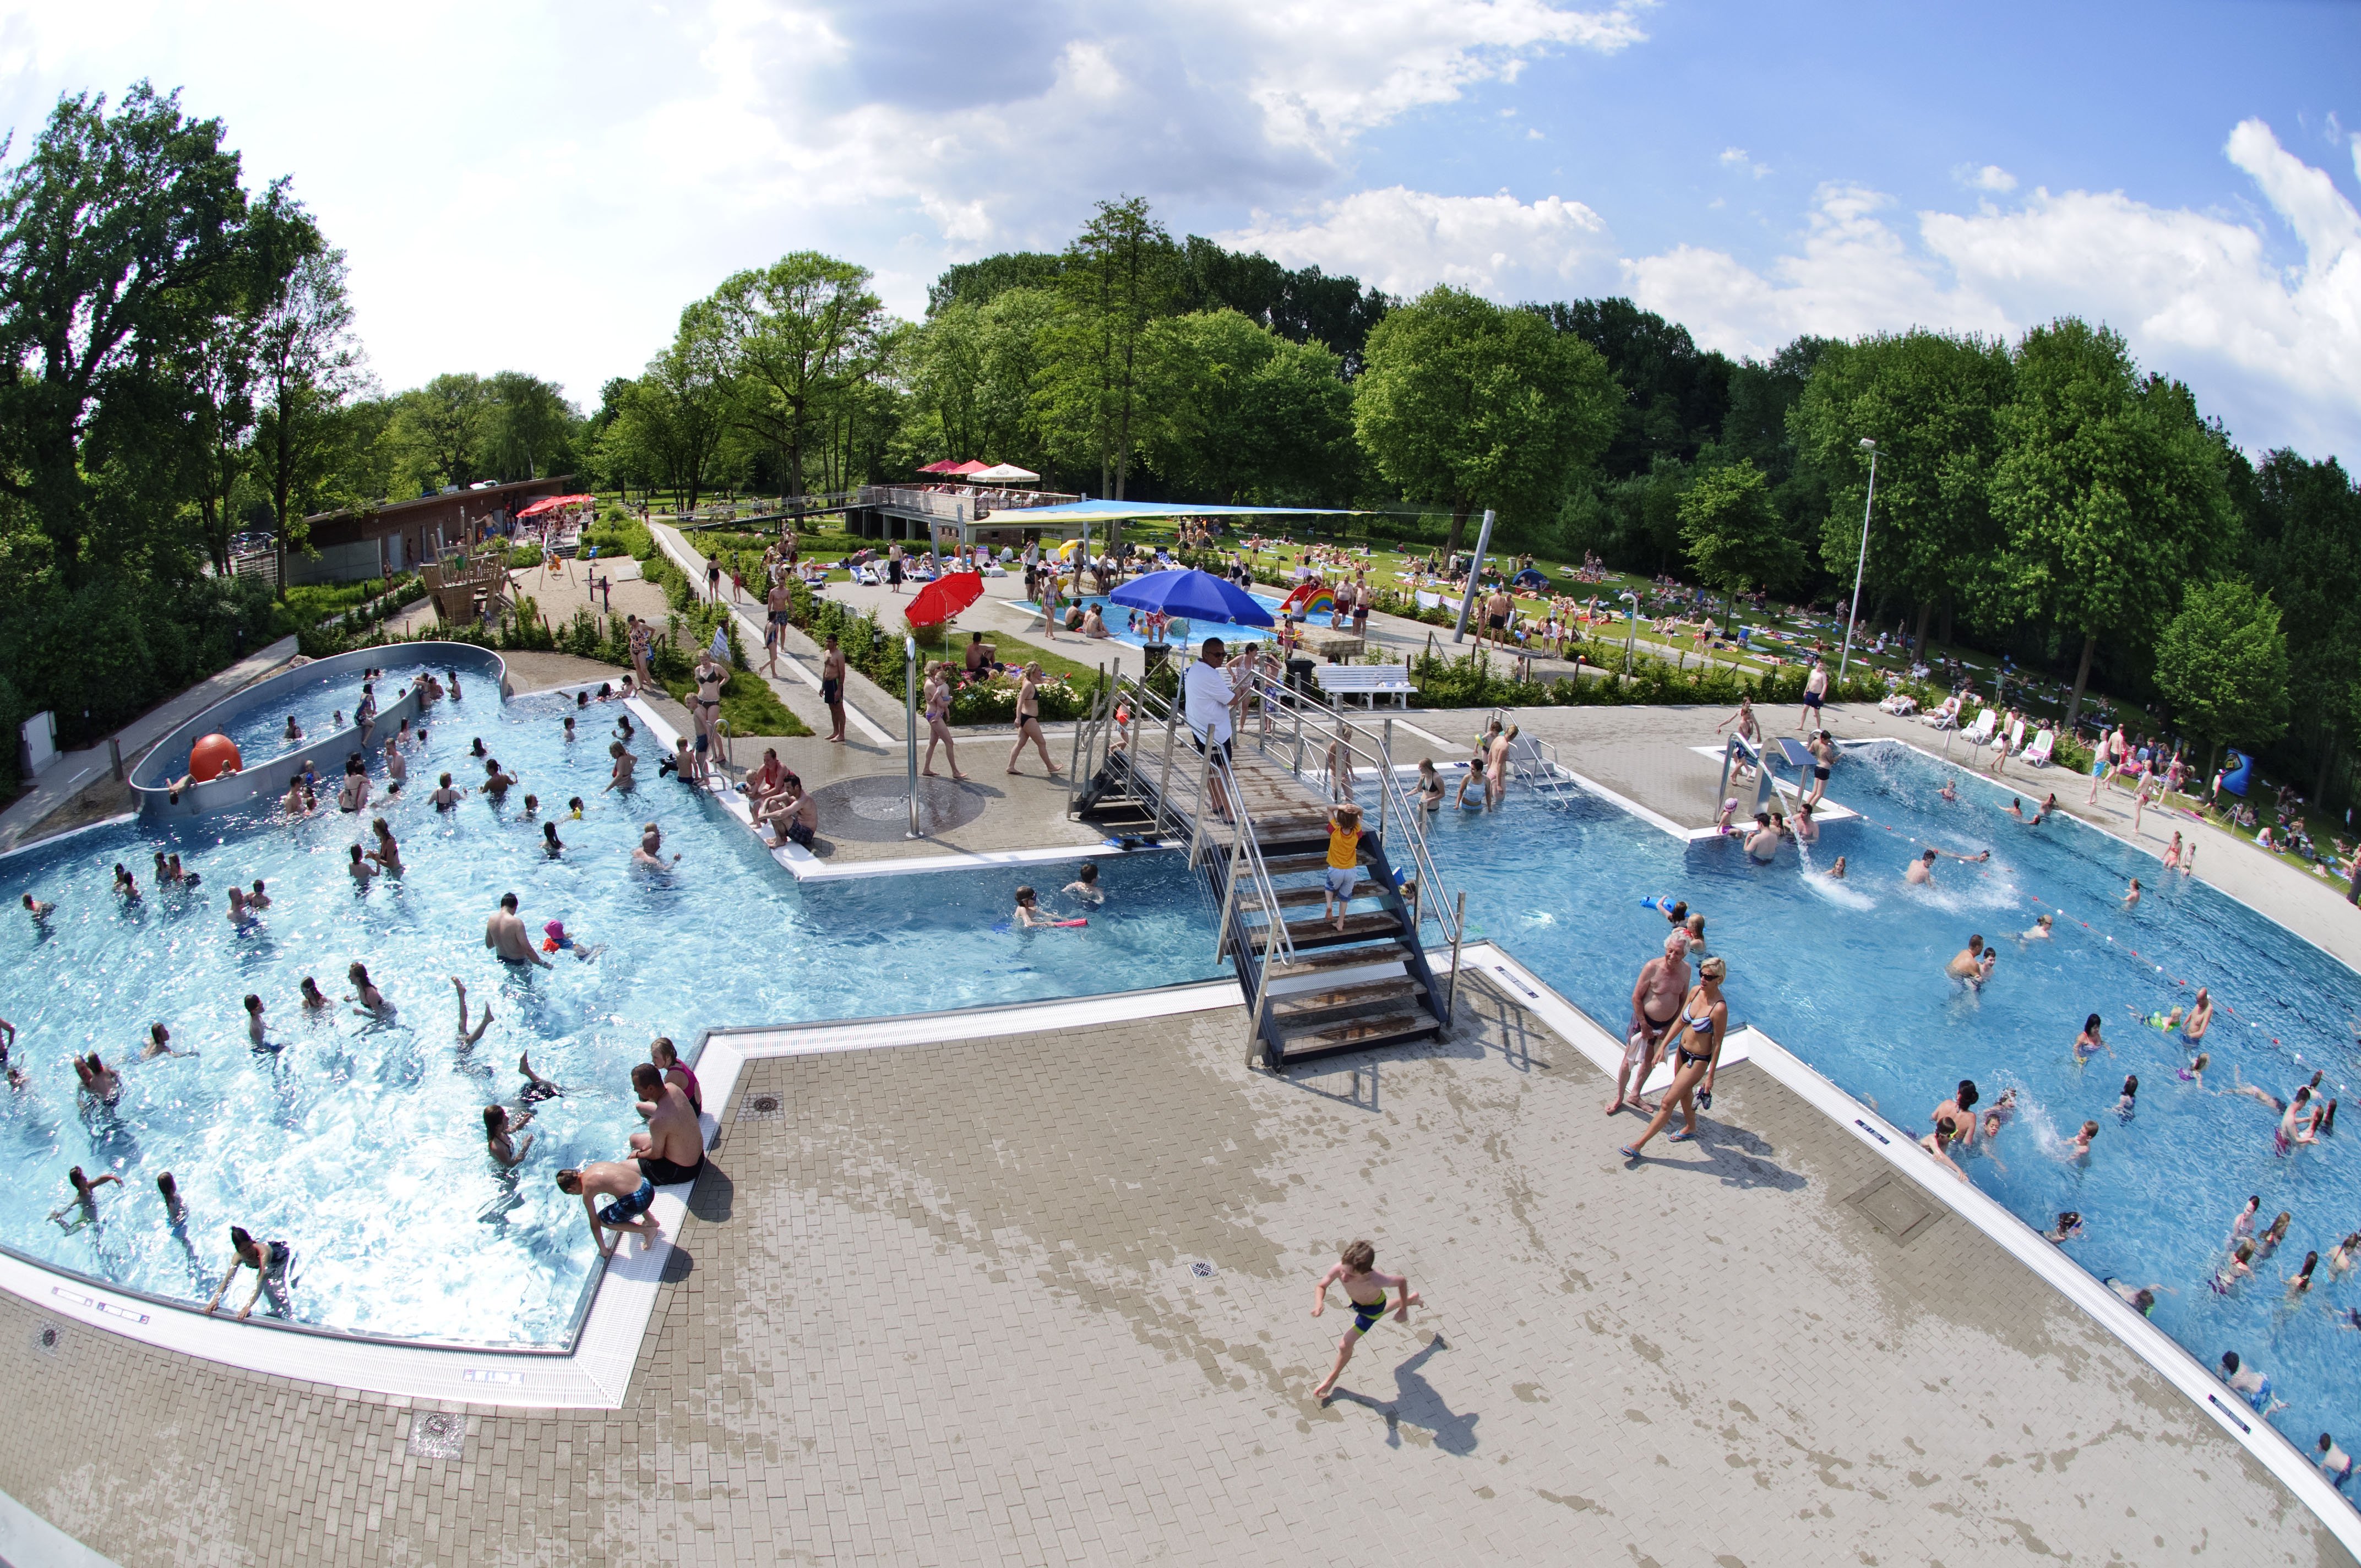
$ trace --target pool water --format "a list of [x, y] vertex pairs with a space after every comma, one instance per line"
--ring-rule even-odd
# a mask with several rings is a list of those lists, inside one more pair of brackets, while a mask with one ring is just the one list
[[[246, 767], [329, 736], [338, 729], [352, 725], [364, 685], [357, 671], [295, 679], [265, 707], [257, 707], [228, 721], [220, 730], [236, 744]], [[415, 660], [397, 661], [385, 665], [383, 674], [372, 683], [380, 708], [389, 705], [414, 677], [431, 668], [439, 671], [444, 667]], [[285, 723], [291, 714], [304, 733], [301, 741], [285, 738]], [[185, 755], [170, 770], [174, 777], [187, 770]], [[335, 722], [340, 712], [344, 724]]]
[[[2267, 1372], [2290, 1408], [2272, 1419], [2308, 1453], [2318, 1431], [2349, 1432], [2361, 1387], [2361, 1343], [2335, 1316], [2361, 1304], [2361, 1276], [2333, 1280], [2326, 1255], [2361, 1217], [2361, 1123], [2284, 1157], [2273, 1153], [2276, 1113], [2233, 1090], [2233, 1071], [2283, 1099], [2322, 1069], [2323, 1094], [2345, 1093], [2361, 1020], [2361, 977], [2241, 904], [2097, 830], [2063, 817], [2033, 828], [2006, 815], [2008, 792], [1963, 782], [1956, 803], [1938, 797], [1946, 767], [1896, 744], [1849, 750], [1828, 794], [1863, 817], [1826, 825], [1806, 865], [1791, 847], [1759, 869], [1730, 840], [1690, 845], [1588, 797], [1556, 812], [1521, 793], [1496, 814], [1442, 813], [1433, 843], [1444, 876], [1468, 894], [1468, 919], [1620, 1037], [1639, 965], [1660, 950], [1666, 922], [1640, 897], [1670, 894], [1708, 918], [1708, 950], [1728, 959], [1731, 1025], [1752, 1024], [1916, 1136], [1962, 1077], [1976, 1081], [1987, 1108], [2014, 1085], [2022, 1108], [1996, 1142], [1960, 1159], [1974, 1183], [2043, 1232], [2067, 1209], [2085, 1216], [2085, 1234], [2064, 1250], [2094, 1275], [2165, 1288], [2152, 1319], [2209, 1368], [2228, 1350]], [[2294, 1215], [2288, 1242], [2226, 1296], [2209, 1288], [2233, 1221], [2250, 1193], [2261, 1196], [2263, 1224], [2282, 1209]], [[2190, 1053], [2142, 1019], [2190, 1003], [2203, 983], [2217, 1004], [2203, 1083], [2180, 1079]], [[1943, 973], [1972, 932], [1998, 944], [1997, 974], [1978, 992]], [[1926, 844], [1969, 854], [1990, 848], [1990, 862], [1939, 861], [1932, 886], [1905, 886], [1903, 871]], [[2072, 1045], [2087, 1014], [2099, 1013], [2110, 1052], [2078, 1067]], [[2069, 1164], [2062, 1146], [2088, 1118], [2101, 1125], [2087, 1166]], [[2283, 1287], [2311, 1249], [2323, 1256], [2310, 1297], [2290, 1298]], [[1592, 1134], [1620, 1143], [1641, 1130], [1627, 1115]], [[2044, 912], [2056, 916], [2053, 940], [2019, 940]], [[2125, 1075], [2140, 1079], [2133, 1116], [2117, 1116]], [[1841, 853], [1850, 862], [1842, 883], [1814, 873]], [[2149, 891], [2127, 912], [2121, 898], [2134, 875]]]
[[[1135, 648], [1147, 645], [1146, 635], [1127, 629], [1132, 608], [1112, 602], [1107, 597], [1093, 595], [1075, 599], [1060, 598], [1061, 610], [1076, 606], [1099, 606], [1111, 633], [1109, 640]], [[1236, 628], [1228, 622], [1203, 622], [1204, 627], [1231, 640], [1268, 640], [1275, 633], [1272, 628]], [[1174, 618], [1168, 635], [1175, 646], [1192, 641], [1191, 623], [1184, 618]], [[1258, 593], [1251, 596], [1276, 618], [1281, 599]], [[1014, 600], [1015, 607], [1038, 616], [1041, 606], [1034, 600]], [[1068, 632], [1060, 629], [1060, 637], [1080, 637], [1079, 633]]]
[[[1216, 976], [1208, 901], [1175, 853], [1109, 855], [1100, 862], [1108, 901], [1083, 929], [998, 933], [1020, 881], [1044, 888], [1046, 906], [1065, 915], [1066, 863], [797, 883], [708, 800], [655, 773], [656, 746], [640, 730], [641, 785], [630, 801], [601, 791], [617, 705], [591, 705], [572, 744], [559, 738], [564, 696], [499, 702], [469, 682], [465, 701], [431, 709], [428, 744], [409, 757], [412, 797], [387, 813], [409, 869], [357, 894], [345, 864], [367, 823], [331, 811], [290, 826], [257, 806], [169, 825], [112, 825], [0, 862], [0, 1016], [14, 1022], [27, 1089], [0, 1092], [0, 1245], [28, 1257], [168, 1298], [203, 1302], [227, 1263], [227, 1223], [294, 1245], [293, 1318], [322, 1328], [443, 1343], [541, 1348], [566, 1343], [596, 1257], [579, 1204], [553, 1185], [558, 1167], [620, 1155], [635, 1127], [627, 1072], [660, 1033], [689, 1048], [705, 1027], [873, 1016], [1102, 992]], [[596, 957], [512, 973], [481, 945], [485, 918], [511, 889], [532, 932], [557, 917]], [[481, 1107], [516, 1100], [522, 1053], [567, 1092], [539, 1111], [531, 1155], [513, 1175], [498, 1172], [484, 1150]], [[478, 734], [522, 783], [500, 809], [478, 795], [440, 815], [423, 798], [436, 772], [479, 777], [468, 741]], [[308, 1019], [297, 1000], [303, 975], [340, 999], [357, 959], [400, 1010], [384, 1025], [344, 1006]], [[50, 1221], [72, 1165], [124, 1180], [101, 1190], [96, 1225]], [[124, 1076], [114, 1107], [80, 1105], [70, 1057], [94, 1048]], [[225, 886], [261, 877], [275, 902], [251, 935], [227, 924]], [[650, 819], [686, 859], [669, 873], [633, 870], [628, 853]], [[454, 974], [497, 1020], [472, 1051], [456, 1043]], [[204, 883], [185, 895], [148, 886], [151, 854], [178, 850]], [[564, 853], [553, 861], [522, 806], [528, 790], [557, 818]], [[168, 1225], [153, 1179], [171, 1170], [192, 1213], [184, 1229]], [[263, 997], [275, 1053], [249, 1048], [242, 996]], [[195, 1058], [134, 1060], [152, 1021]], [[115, 861], [138, 870], [145, 898], [127, 909], [108, 890]], [[45, 932], [16, 906], [26, 890], [60, 905]], [[563, 815], [574, 795], [588, 803], [583, 821]]]

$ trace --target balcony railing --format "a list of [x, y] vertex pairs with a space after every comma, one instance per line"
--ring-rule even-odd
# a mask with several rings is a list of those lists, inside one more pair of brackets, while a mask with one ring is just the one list
[[1082, 499], [1080, 495], [1027, 489], [961, 487], [867, 486], [862, 490], [861, 504], [956, 522], [980, 521], [995, 513], [1075, 502]]

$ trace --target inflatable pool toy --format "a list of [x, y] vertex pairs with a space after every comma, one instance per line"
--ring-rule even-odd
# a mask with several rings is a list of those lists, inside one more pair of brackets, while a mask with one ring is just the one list
[[[1089, 923], [1085, 917], [1037, 923], [1028, 929], [1060, 928], [1071, 928], [1086, 927]], [[997, 934], [1007, 934], [1018, 929], [1013, 920], [1005, 920], [994, 924], [991, 930]]]
[[236, 745], [225, 734], [214, 733], [201, 738], [193, 743], [191, 751], [189, 775], [193, 783], [210, 782], [226, 773], [236, 773], [242, 770], [242, 757]]
[[1299, 586], [1287, 596], [1280, 605], [1281, 613], [1300, 617], [1334, 614], [1336, 607], [1333, 589], [1324, 584], [1306, 583]]

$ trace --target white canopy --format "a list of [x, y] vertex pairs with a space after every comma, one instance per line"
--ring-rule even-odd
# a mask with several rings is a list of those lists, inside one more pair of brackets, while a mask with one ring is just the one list
[[1011, 464], [1002, 464], [966, 475], [964, 478], [976, 483], [1024, 483], [1038, 482], [1041, 475]]

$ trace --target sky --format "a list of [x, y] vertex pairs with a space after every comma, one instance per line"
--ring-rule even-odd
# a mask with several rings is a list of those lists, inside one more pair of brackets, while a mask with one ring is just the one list
[[2186, 380], [2244, 447], [2361, 457], [2361, 5], [2259, 0], [1943, 7], [1784, 0], [1777, 5], [1515, 0], [1046, 0], [984, 6], [934, 0], [674, 0], [667, 5], [413, 2], [400, 7], [0, 0], [0, 117], [21, 152], [61, 93], [120, 91], [143, 77], [225, 124], [254, 184], [283, 173], [348, 257], [362, 335], [379, 382], [396, 389], [445, 370], [522, 369], [557, 380], [586, 408], [668, 342], [682, 307], [734, 271], [814, 248], [867, 266], [890, 307], [914, 317], [943, 266], [1007, 247], [1060, 248], [1102, 197], [1144, 195], [1174, 235], [1199, 234], [1409, 294], [1444, 281], [1509, 302], [1620, 293], [1686, 324], [1705, 346], [1759, 357], [1802, 333], [1846, 335], [1917, 326], [2009, 335], [2068, 313], [2121, 330], [2144, 367]]

